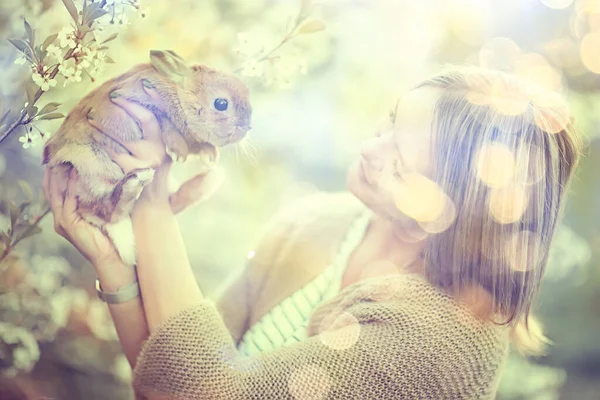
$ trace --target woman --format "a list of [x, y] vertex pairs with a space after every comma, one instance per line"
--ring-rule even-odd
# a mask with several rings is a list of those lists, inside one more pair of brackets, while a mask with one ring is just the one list
[[109, 305], [122, 346], [134, 369], [134, 389], [150, 399], [270, 398], [387, 399], [493, 399], [511, 333], [522, 350], [541, 351], [544, 339], [527, 322], [533, 298], [539, 286], [569, 179], [577, 162], [580, 145], [565, 108], [553, 95], [533, 88], [504, 73], [473, 69], [455, 69], [429, 79], [405, 96], [405, 114], [392, 113], [390, 125], [364, 144], [360, 158], [347, 175], [350, 194], [322, 194], [305, 200], [278, 216], [243, 272], [222, 291], [216, 304], [204, 297], [196, 284], [173, 213], [185, 207], [191, 198], [205, 195], [218, 179], [215, 170], [200, 175], [170, 199], [166, 187], [170, 161], [157, 142], [158, 124], [147, 110], [119, 98], [113, 100], [140, 122], [146, 140], [124, 144], [134, 156], [112, 155], [125, 172], [148, 164], [159, 152], [164, 160], [150, 185], [145, 188], [132, 213], [138, 255], [137, 274], [142, 297], [135, 297], [136, 272], [123, 267], [106, 237], [77, 217], [77, 200], [71, 196], [61, 170], [46, 175], [45, 189], [54, 213], [56, 230], [74, 244], [95, 266], [103, 294], [129, 285], [133, 295], [114, 297], [126, 301]]

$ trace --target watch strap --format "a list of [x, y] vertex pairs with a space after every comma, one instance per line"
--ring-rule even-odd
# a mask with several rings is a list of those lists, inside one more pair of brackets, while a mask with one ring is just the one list
[[122, 303], [131, 300], [140, 295], [140, 291], [139, 282], [137, 281], [119, 288], [116, 292], [107, 292], [102, 290], [100, 283], [98, 279], [96, 279], [96, 291], [99, 299], [107, 303], [112, 304]]

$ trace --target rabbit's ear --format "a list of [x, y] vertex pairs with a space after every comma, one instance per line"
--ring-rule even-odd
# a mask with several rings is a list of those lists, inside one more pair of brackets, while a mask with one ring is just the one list
[[150, 57], [151, 63], [156, 70], [170, 79], [176, 82], [181, 82], [185, 76], [189, 75], [191, 71], [186, 65], [184, 60], [174, 52], [170, 50], [163, 51], [161, 50], [150, 50]]

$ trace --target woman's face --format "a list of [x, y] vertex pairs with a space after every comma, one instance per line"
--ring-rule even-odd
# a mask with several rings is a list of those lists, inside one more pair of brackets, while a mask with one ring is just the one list
[[359, 159], [352, 166], [348, 174], [348, 189], [368, 207], [383, 218], [394, 220], [405, 220], [410, 217], [398, 204], [398, 195], [410, 185], [406, 185], [407, 179], [412, 182], [417, 178], [430, 178], [432, 170], [431, 163], [431, 127], [436, 96], [433, 91], [426, 89], [415, 89], [401, 99], [395, 116], [387, 119], [372, 137], [363, 142]]

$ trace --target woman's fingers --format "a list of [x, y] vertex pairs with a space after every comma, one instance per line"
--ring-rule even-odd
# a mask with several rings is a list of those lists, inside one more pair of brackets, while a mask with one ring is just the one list
[[52, 211], [56, 215], [61, 215], [63, 206], [64, 199], [63, 194], [66, 188], [63, 177], [64, 169], [60, 166], [56, 166], [51, 168], [49, 181], [50, 187], [49, 193], [50, 197], [50, 204]]
[[77, 211], [78, 203], [75, 191], [76, 184], [78, 180], [78, 174], [75, 168], [72, 168], [70, 172], [69, 179], [67, 185], [66, 194], [63, 205], [63, 220], [68, 221], [73, 221]]
[[64, 230], [62, 226], [63, 220], [64, 194], [66, 190], [67, 181], [65, 178], [66, 166], [60, 165], [51, 168], [49, 175], [49, 201], [54, 220], [54, 227], [56, 232], [64, 236], [65, 234]]
[[50, 167], [46, 167], [45, 169], [44, 167], [43, 177], [43, 181], [42, 188], [44, 196], [48, 205], [52, 204], [51, 203], [49, 191], [50, 189], [50, 175], [51, 175], [50, 171]]
[[175, 213], [179, 213], [190, 206], [211, 196], [222, 183], [224, 176], [222, 170], [219, 168], [214, 168], [203, 172], [182, 184], [178, 191], [172, 194], [169, 199], [172, 211]]
[[162, 141], [160, 137], [160, 126], [156, 118], [152, 112], [141, 105], [137, 103], [127, 100], [121, 96], [115, 90], [111, 94], [111, 101], [125, 110], [132, 118], [138, 122], [143, 132], [144, 139], [154, 141]]
[[127, 174], [133, 170], [152, 167], [153, 168], [160, 164], [155, 161], [155, 159], [150, 160], [140, 159], [125, 153], [120, 153], [108, 148], [104, 148], [109, 155], [109, 156], [116, 164], [120, 166], [124, 173]]
[[142, 85], [143, 89], [148, 96], [153, 100], [155, 104], [160, 104], [162, 100], [155, 89], [155, 88], [154, 84], [147, 79], [142, 79]]

